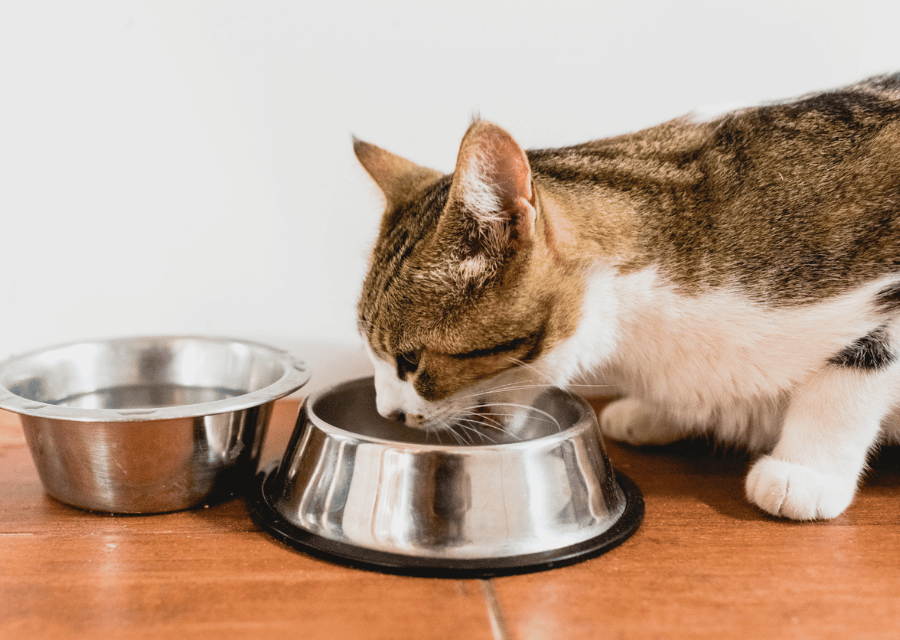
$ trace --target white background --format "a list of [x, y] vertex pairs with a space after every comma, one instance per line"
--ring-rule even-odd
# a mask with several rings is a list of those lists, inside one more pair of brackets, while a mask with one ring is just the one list
[[352, 155], [351, 133], [439, 170], [452, 170], [460, 138], [474, 113], [503, 125], [526, 147], [558, 146], [642, 128], [701, 107], [784, 98], [900, 68], [900, 4], [883, 0], [727, 1], [556, 0], [551, 2], [473, 0], [307, 1], [4, 1], [0, 24], [0, 357], [72, 340], [141, 334], [212, 334], [259, 340], [310, 360], [316, 386], [368, 371], [355, 330], [355, 303], [382, 206], [380, 197]]

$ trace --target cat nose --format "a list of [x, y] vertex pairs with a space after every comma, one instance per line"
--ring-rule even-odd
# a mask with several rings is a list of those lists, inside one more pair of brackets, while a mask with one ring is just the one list
[[389, 419], [405, 423], [408, 427], [418, 427], [424, 424], [425, 418], [420, 414], [408, 414], [401, 410], [393, 410], [383, 415]]

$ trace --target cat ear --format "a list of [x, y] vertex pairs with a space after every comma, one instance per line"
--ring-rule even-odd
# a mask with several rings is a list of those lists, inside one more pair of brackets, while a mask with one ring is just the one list
[[353, 141], [355, 154], [362, 165], [379, 187], [386, 197], [388, 208], [392, 208], [406, 201], [427, 184], [440, 178], [442, 174], [436, 171], [421, 166], [369, 143], [360, 140], [354, 137]]
[[470, 127], [462, 140], [446, 211], [469, 217], [478, 226], [482, 240], [497, 248], [505, 248], [511, 240], [520, 241], [533, 234], [536, 216], [535, 197], [530, 166], [526, 155], [510, 134], [496, 125], [485, 121], [476, 121]]

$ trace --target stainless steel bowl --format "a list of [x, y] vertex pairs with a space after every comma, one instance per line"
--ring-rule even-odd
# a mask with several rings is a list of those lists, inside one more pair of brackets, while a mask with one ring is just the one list
[[634, 483], [611, 469], [592, 408], [582, 399], [556, 389], [541, 395], [515, 437], [492, 430], [484, 438], [472, 436], [464, 443], [439, 443], [436, 436], [378, 416], [372, 378], [348, 382], [314, 394], [306, 401], [283, 459], [261, 472], [250, 495], [251, 509], [262, 526], [284, 542], [310, 553], [360, 567], [410, 574], [484, 576], [549, 568], [599, 554], [623, 541], [638, 527], [643, 515], [643, 498]]
[[274, 400], [295, 391], [309, 379], [304, 364], [282, 351], [252, 342], [204, 337], [138, 337], [68, 344], [15, 357], [0, 365], [0, 408], [19, 413], [26, 439], [46, 492], [64, 502], [85, 509], [122, 513], [151, 513], [178, 510], [227, 497], [253, 476]]

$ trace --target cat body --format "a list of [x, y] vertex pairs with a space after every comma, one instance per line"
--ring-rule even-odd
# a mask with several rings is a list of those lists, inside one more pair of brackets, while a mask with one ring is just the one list
[[602, 412], [601, 427], [607, 436], [637, 444], [663, 443], [703, 433], [761, 453], [746, 479], [747, 498], [771, 514], [800, 519], [836, 517], [850, 504], [869, 452], [879, 441], [899, 439], [887, 416], [900, 402], [900, 103], [900, 75], [875, 78], [841, 90], [738, 111], [705, 122], [685, 117], [640, 132], [560, 149], [523, 151], [508, 133], [493, 124], [476, 121], [463, 138], [454, 174], [444, 176], [357, 140], [356, 155], [387, 197], [387, 206], [359, 304], [360, 326], [375, 367], [379, 411], [423, 429], [440, 430], [461, 414], [488, 406], [525, 404], [540, 384], [564, 385], [589, 375], [625, 393]]

